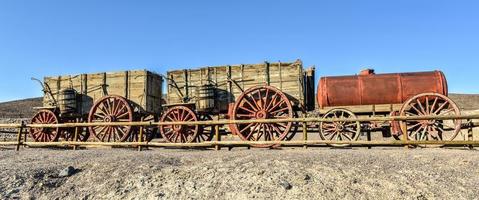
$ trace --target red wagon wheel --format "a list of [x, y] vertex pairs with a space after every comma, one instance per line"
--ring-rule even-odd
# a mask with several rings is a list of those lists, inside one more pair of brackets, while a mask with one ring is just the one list
[[[75, 128], [66, 128], [61, 130], [61, 138], [65, 141], [74, 141], [75, 139]], [[83, 142], [88, 140], [90, 134], [87, 127], [77, 127], [78, 129], [77, 141]], [[84, 119], [72, 119], [74, 120], [69, 120], [66, 122], [71, 123], [80, 123], [84, 122]]]
[[[194, 141], [198, 134], [200, 129], [199, 125], [160, 125], [160, 132], [166, 141], [172, 143], [190, 143]], [[167, 110], [163, 115], [160, 122], [193, 122], [198, 121], [197, 115], [190, 108], [183, 106], [176, 106]]]
[[[461, 130], [461, 120], [458, 119], [454, 120], [439, 120], [434, 119], [430, 120], [407, 120], [401, 122], [401, 129], [406, 130], [409, 140], [428, 141], [451, 141], [456, 137]], [[406, 102], [402, 107], [400, 112], [400, 116], [437, 116], [460, 115], [460, 111], [457, 105], [449, 98], [443, 95], [434, 93], [425, 93], [413, 97]], [[437, 145], [429, 145], [432, 146], [439, 146]]]
[[[256, 86], [242, 93], [235, 103], [231, 115], [231, 119], [236, 120], [268, 119], [278, 119], [293, 118], [293, 109], [290, 101], [284, 93], [272, 86]], [[238, 135], [242, 140], [249, 141], [281, 141], [286, 137], [291, 129], [293, 122], [282, 122], [280, 123], [261, 123], [239, 124], [234, 124], [230, 126], [232, 133]], [[270, 147], [274, 145], [255, 145], [255, 147]]]
[[[320, 122], [320, 136], [323, 140], [338, 141], [354, 141], [358, 140], [361, 130], [359, 121], [348, 122], [342, 121], [335, 121], [331, 122]], [[355, 119], [356, 117], [354, 113], [348, 110], [344, 109], [333, 109], [326, 113], [323, 117], [323, 119]], [[330, 144], [330, 146], [338, 147], [342, 147], [351, 146], [348, 144]]]
[[[29, 132], [35, 142], [51, 142], [56, 141], [59, 137], [60, 129], [58, 128], [30, 128]], [[39, 110], [34, 116], [31, 121], [31, 124], [58, 124], [59, 120], [55, 113], [49, 110]]]
[[[132, 122], [133, 118], [133, 112], [131, 107], [126, 99], [122, 97], [110, 95], [111, 96], [106, 96], [97, 101], [91, 109], [88, 118], [88, 122]], [[126, 140], [129, 136], [131, 131], [131, 126], [93, 126], [89, 128], [90, 133], [94, 135], [96, 139], [102, 142], [122, 142]]]

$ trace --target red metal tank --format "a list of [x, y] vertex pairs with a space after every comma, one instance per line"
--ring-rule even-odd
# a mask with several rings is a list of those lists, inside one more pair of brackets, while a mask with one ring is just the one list
[[384, 104], [401, 104], [411, 97], [421, 93], [432, 92], [442, 94], [448, 96], [448, 91], [447, 82], [444, 74], [440, 71], [405, 73], [377, 74], [371, 69], [361, 71], [360, 75], [346, 76], [322, 77], [318, 85], [317, 98], [318, 103], [321, 108], [333, 106], [373, 105]]

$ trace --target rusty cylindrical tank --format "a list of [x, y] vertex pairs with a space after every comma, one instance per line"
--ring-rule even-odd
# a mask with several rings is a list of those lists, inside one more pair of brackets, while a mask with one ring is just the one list
[[360, 75], [346, 76], [322, 77], [318, 85], [317, 100], [320, 108], [336, 106], [370, 105], [387, 104], [401, 104], [410, 98], [418, 94], [429, 92], [439, 93], [448, 96], [448, 91], [447, 82], [444, 74], [440, 71], [404, 73], [379, 74], [375, 74], [374, 70], [369, 69], [361, 71]]

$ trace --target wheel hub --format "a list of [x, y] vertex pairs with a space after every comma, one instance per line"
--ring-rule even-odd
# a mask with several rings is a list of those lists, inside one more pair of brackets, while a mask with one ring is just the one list
[[337, 124], [336, 126], [336, 130], [339, 131], [343, 131], [345, 127], [341, 124]]
[[420, 121], [420, 122], [422, 126], [428, 126], [433, 125], [437, 122], [434, 120], [424, 120]]
[[173, 130], [176, 132], [182, 132], [183, 128], [183, 125], [173, 125]]
[[115, 122], [116, 121], [116, 117], [114, 116], [108, 116], [104, 118], [104, 122]]
[[261, 110], [257, 112], [256, 111], [255, 117], [258, 119], [267, 119], [269, 116], [268, 112], [265, 110]]

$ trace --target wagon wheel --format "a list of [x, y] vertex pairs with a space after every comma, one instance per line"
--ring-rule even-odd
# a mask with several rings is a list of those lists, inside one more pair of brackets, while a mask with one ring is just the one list
[[[110, 95], [111, 96], [106, 96], [97, 101], [91, 109], [90, 114], [89, 112], [88, 122], [106, 122], [104, 123], [113, 122], [132, 122], [133, 118], [133, 112], [131, 107], [126, 99], [122, 97]], [[126, 140], [129, 136], [131, 131], [131, 126], [93, 126], [89, 128], [90, 133], [94, 135], [96, 139], [102, 142], [122, 142]]]
[[[401, 129], [407, 132], [409, 140], [426, 141], [451, 141], [456, 137], [461, 130], [461, 120], [458, 119], [454, 120], [437, 120], [434, 119], [430, 120], [407, 120], [401, 122]], [[460, 111], [457, 105], [449, 98], [443, 95], [435, 93], [425, 93], [413, 97], [406, 102], [402, 107], [400, 112], [400, 116], [439, 116], [460, 115]], [[430, 147], [439, 147], [443, 145], [427, 145]], [[426, 146], [425, 144], [420, 146]]]
[[[145, 142], [145, 141], [150, 142], [158, 135], [158, 127], [156, 126], [147, 126], [143, 127], [143, 136], [142, 141]], [[141, 121], [144, 122], [152, 122], [152, 123], [157, 121], [157, 117], [154, 115], [149, 114], [149, 115], [142, 116], [142, 117]], [[139, 137], [139, 135], [140, 127], [138, 127], [137, 131], [132, 132], [128, 140], [129, 141], [137, 142]]]
[[[290, 101], [284, 93], [274, 87], [268, 86], [258, 86], [249, 89], [241, 94], [234, 105], [231, 117], [234, 120], [272, 119], [280, 119], [293, 118], [293, 109]], [[279, 123], [261, 123], [239, 124], [234, 124], [230, 126], [232, 132], [243, 140], [248, 141], [281, 141], [286, 137], [291, 129], [293, 122], [281, 122]], [[270, 147], [275, 145], [253, 145], [256, 147]]]
[[[199, 143], [207, 141], [211, 141], [213, 139], [215, 132], [215, 126], [213, 125], [204, 125], [200, 126], [200, 130], [199, 133], [195, 139], [195, 141], [193, 142]], [[212, 117], [210, 115], [206, 114], [200, 114], [198, 115], [199, 121], [211, 121], [212, 119]]]
[[[360, 126], [360, 122], [358, 121], [349, 122], [341, 121], [335, 121], [333, 122], [321, 122], [319, 126], [320, 132], [319, 130], [320, 136], [323, 140], [336, 141], [354, 141], [358, 140], [361, 131]], [[354, 113], [348, 110], [344, 109], [333, 109], [326, 113], [323, 117], [323, 119], [357, 119]], [[351, 146], [348, 144], [330, 144], [330, 146], [338, 147], [342, 147]]]
[[[31, 137], [33, 138], [35, 142], [50, 142], [57, 141], [60, 135], [60, 129], [58, 128], [30, 128], [29, 132], [30, 132]], [[31, 120], [31, 124], [58, 124], [59, 120], [56, 114], [53, 112], [49, 110], [39, 110], [34, 116]]]
[[[68, 128], [64, 129], [61, 130], [61, 136], [62, 140], [67, 141], [74, 141], [75, 137], [75, 129], [73, 126], [72, 128]], [[78, 127], [78, 131], [77, 140], [75, 141], [79, 141], [82, 142], [87, 141], [90, 135], [89, 131], [87, 127]], [[81, 123], [84, 121], [81, 119], [74, 119], [72, 120], [68, 120], [65, 122], [70, 123]]]
[[[200, 129], [199, 125], [159, 125], [160, 132], [166, 141], [172, 143], [190, 143], [194, 141], [198, 134]], [[198, 121], [198, 118], [194, 112], [190, 108], [183, 106], [176, 106], [167, 110], [163, 115], [160, 121], [163, 122], [194, 122]]]

